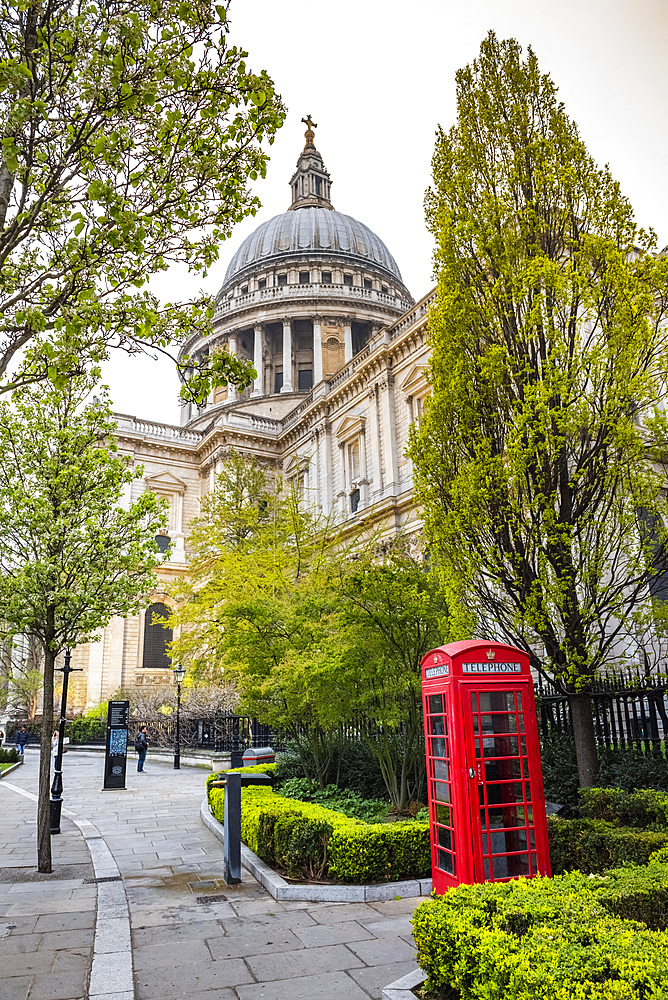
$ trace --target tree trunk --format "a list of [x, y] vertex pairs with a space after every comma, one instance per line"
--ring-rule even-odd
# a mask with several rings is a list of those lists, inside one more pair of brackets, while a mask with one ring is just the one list
[[593, 785], [596, 777], [598, 765], [591, 696], [587, 693], [568, 694], [572, 718], [580, 787], [589, 787]]
[[50, 821], [50, 798], [54, 686], [54, 675], [55, 655], [45, 643], [43, 702], [39, 771], [37, 822], [38, 869], [40, 873], [52, 873]]

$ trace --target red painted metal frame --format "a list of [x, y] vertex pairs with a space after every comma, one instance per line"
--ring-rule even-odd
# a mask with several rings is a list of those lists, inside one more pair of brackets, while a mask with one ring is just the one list
[[506, 880], [520, 876], [550, 875], [550, 869], [545, 806], [533, 683], [527, 654], [507, 644], [475, 640], [448, 644], [428, 652], [421, 663], [434, 891], [440, 893], [462, 883]]

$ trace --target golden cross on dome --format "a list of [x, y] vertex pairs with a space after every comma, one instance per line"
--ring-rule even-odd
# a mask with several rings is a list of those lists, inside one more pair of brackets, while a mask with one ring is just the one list
[[306, 118], [302, 118], [302, 122], [307, 125], [307, 130], [305, 134], [306, 141], [306, 145], [313, 145], [314, 135], [313, 129], [317, 128], [317, 124], [312, 121], [310, 113]]

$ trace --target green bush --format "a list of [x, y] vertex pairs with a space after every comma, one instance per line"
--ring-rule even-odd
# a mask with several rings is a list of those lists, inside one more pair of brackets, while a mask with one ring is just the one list
[[612, 915], [611, 900], [627, 899], [618, 907], [644, 915], [647, 924], [655, 925], [656, 908], [668, 882], [668, 865], [652, 864], [646, 870], [623, 869], [600, 879], [576, 873], [551, 879], [518, 879], [503, 883], [462, 886], [421, 904], [415, 911], [413, 923], [419, 963], [428, 975], [426, 990], [448, 998], [454, 990], [462, 1000], [541, 1000], [665, 1000], [665, 985], [668, 980], [668, 937], [662, 931], [649, 929], [642, 923]]
[[0, 748], [0, 763], [16, 763], [20, 758], [19, 752], [16, 749]]
[[555, 817], [548, 817], [548, 832], [552, 875], [559, 875], [565, 872], [577, 870], [587, 873], [602, 873], [625, 863], [646, 864], [652, 854], [668, 842], [668, 830], [662, 832], [615, 826], [602, 820], [585, 818], [572, 820]]
[[[334, 784], [341, 789], [341, 782], [345, 779], [345, 789], [356, 793], [366, 800], [387, 798], [387, 790], [379, 767], [378, 760], [367, 743], [360, 739], [348, 739], [334, 734], [333, 739], [335, 752], [325, 780], [330, 784]], [[281, 783], [294, 778], [306, 778], [301, 757], [305, 758], [311, 776], [317, 771], [308, 746], [303, 745], [299, 755], [297, 742], [293, 740], [287, 742], [284, 750], [277, 757], [276, 780]]]
[[84, 744], [92, 740], [98, 740], [106, 738], [106, 718], [103, 720], [98, 717], [86, 717], [84, 716], [67, 722], [65, 728], [65, 735], [68, 736], [73, 744]]
[[607, 872], [604, 878], [600, 880], [600, 888], [597, 892], [597, 899], [609, 913], [619, 917], [644, 923], [653, 930], [664, 930], [668, 928], [668, 859], [668, 848], [664, 848], [666, 858], [662, 861], [657, 855], [661, 855], [661, 850], [651, 856], [649, 866], [629, 866]]
[[[414, 822], [395, 824], [368, 824], [317, 804], [290, 799], [276, 794], [268, 786], [251, 786], [242, 790], [241, 832], [243, 841], [264, 860], [284, 867], [291, 877], [318, 877], [327, 874], [344, 882], [360, 884], [429, 876], [431, 868], [429, 824]], [[224, 821], [224, 789], [211, 787], [217, 776], [212, 774], [207, 780], [208, 799], [214, 816], [220, 821]], [[241, 771], [266, 771], [266, 764]]]
[[305, 778], [291, 778], [284, 782], [278, 790], [279, 795], [289, 798], [316, 803], [341, 812], [345, 815], [368, 822], [372, 822], [379, 819], [387, 814], [391, 806], [390, 801], [375, 799], [365, 799], [357, 792], [346, 789], [341, 789], [336, 785], [327, 785], [325, 789], [321, 789], [314, 783]]
[[[604, 788], [620, 788], [626, 791], [648, 788], [668, 790], [668, 761], [664, 756], [645, 754], [639, 750], [606, 748], [598, 746], [597, 786]], [[579, 785], [573, 736], [553, 732], [549, 737], [541, 738], [541, 756], [545, 795], [546, 800], [562, 804], [566, 807], [564, 815], [577, 815], [579, 803], [578, 791]]]
[[586, 788], [580, 790], [581, 811], [583, 816], [593, 819], [599, 819], [621, 826], [659, 830], [668, 828], [668, 793], [654, 789], [644, 789], [632, 792], [619, 788]]

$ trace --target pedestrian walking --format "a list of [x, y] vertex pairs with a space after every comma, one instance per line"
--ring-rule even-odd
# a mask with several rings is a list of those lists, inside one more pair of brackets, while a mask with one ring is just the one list
[[147, 726], [142, 726], [135, 742], [135, 748], [138, 753], [137, 773], [144, 773], [144, 763], [146, 758], [148, 746], [147, 733]]
[[29, 734], [25, 726], [22, 726], [17, 736], [17, 748], [20, 755], [24, 756], [25, 751], [25, 747], [28, 742], [29, 738]]
[[5, 738], [5, 734], [3, 729], [1, 727], [0, 730], [0, 748], [3, 746]]
[[57, 766], [58, 751], [59, 739], [59, 735], [58, 731], [54, 731], [52, 739], [52, 753], [53, 757], [54, 769], [55, 770]]

